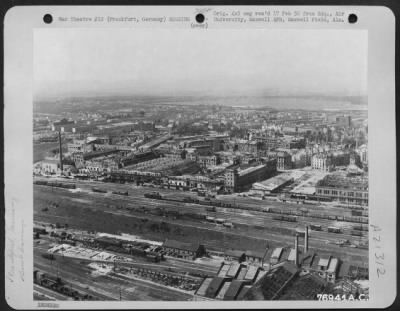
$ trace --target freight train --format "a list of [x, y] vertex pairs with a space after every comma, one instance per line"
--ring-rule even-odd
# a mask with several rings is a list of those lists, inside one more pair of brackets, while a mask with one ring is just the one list
[[129, 191], [112, 191], [112, 194], [122, 195], [127, 196], [129, 195], [128, 192]]
[[322, 231], [322, 226], [320, 225], [315, 225], [311, 224], [310, 226], [309, 224], [309, 228], [312, 230], [317, 231]]
[[79, 291], [73, 289], [71, 285], [66, 284], [60, 277], [56, 277], [52, 275], [36, 270], [33, 273], [33, 277], [34, 283], [47, 288], [51, 290], [55, 291], [66, 296], [72, 297], [75, 300], [98, 300], [98, 299], [86, 293]]
[[275, 220], [284, 221], [293, 222], [297, 222], [297, 217], [293, 216], [279, 215], [275, 216], [273, 216], [274, 221]]
[[341, 229], [336, 227], [328, 227], [328, 232], [333, 233], [341, 233]]
[[351, 233], [352, 236], [357, 236], [361, 237], [362, 236], [362, 232], [357, 230], [352, 230]]
[[56, 187], [70, 189], [75, 189], [76, 187], [76, 185], [74, 184], [63, 183], [59, 182], [55, 182], [40, 180], [36, 180], [35, 179], [34, 184], [38, 185], [42, 185], [47, 186]]
[[351, 228], [353, 228], [353, 230], [362, 231], [368, 231], [368, 227], [367, 226], [359, 225], [355, 225]]
[[[352, 222], [355, 223], [368, 224], [368, 218], [365, 217], [366, 213], [365, 211], [362, 212], [362, 216], [346, 216], [328, 215], [320, 213], [311, 212], [307, 209], [302, 209], [299, 211], [291, 210], [287, 211], [276, 208], [267, 207], [243, 206], [233, 205], [233, 204], [208, 198], [208, 200], [199, 200], [192, 197], [187, 196], [183, 198], [173, 198], [169, 197], [167, 198], [156, 192], [146, 193], [144, 196], [148, 198], [171, 201], [175, 202], [192, 203], [214, 207], [221, 207], [238, 209], [242, 209], [254, 211], [258, 211], [266, 213], [281, 214], [277, 216], [273, 216], [273, 219], [283, 221], [297, 222], [297, 216], [302, 216], [306, 213], [308, 218], [326, 219], [336, 221]], [[288, 215], [286, 216], [279, 216], [281, 215]], [[355, 214], [359, 215], [358, 213]]]
[[159, 200], [163, 199], [163, 196], [158, 192], [153, 192], [149, 193], [145, 193], [144, 196], [146, 198], [155, 199], [159, 199]]
[[107, 193], [107, 190], [104, 190], [99, 188], [93, 187], [92, 190], [93, 192], [102, 193]]

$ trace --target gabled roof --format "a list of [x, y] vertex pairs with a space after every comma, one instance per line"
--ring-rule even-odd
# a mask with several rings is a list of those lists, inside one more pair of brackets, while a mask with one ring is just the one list
[[239, 273], [236, 278], [238, 280], [244, 280], [244, 279], [248, 272], [248, 267], [242, 267], [239, 272]]
[[283, 249], [284, 248], [275, 248], [271, 256], [271, 258], [279, 259], [281, 256]]
[[313, 260], [311, 264], [311, 267], [315, 269], [316, 267], [317, 269], [318, 265], [320, 258], [318, 255], [315, 255]]
[[173, 248], [183, 250], [194, 252], [197, 252], [200, 246], [198, 243], [187, 243], [174, 240], [167, 240], [163, 243], [163, 247]]
[[214, 278], [213, 278], [205, 292], [205, 296], [209, 298], [214, 298], [222, 287], [226, 279], [221, 277], [216, 277]]
[[330, 256], [328, 257], [320, 257], [318, 264], [318, 266], [321, 266], [327, 268], [329, 265], [331, 257]]
[[350, 264], [345, 262], [343, 262], [340, 266], [338, 276], [341, 278], [349, 275], [350, 268]]
[[234, 250], [226, 250], [224, 253], [225, 256], [227, 256], [239, 258], [244, 254], [246, 253], [244, 251]]
[[277, 176], [268, 179], [261, 182], [257, 182], [253, 184], [253, 188], [256, 189], [262, 190], [271, 191], [288, 182], [294, 179], [291, 175], [292, 174], [284, 173]]
[[291, 250], [288, 248], [284, 248], [282, 252], [280, 260], [281, 262], [284, 261], [288, 260], [288, 258], [290, 254]]
[[248, 291], [244, 297], [245, 300], [272, 300], [277, 299], [284, 289], [287, 287], [297, 274], [299, 270], [296, 266], [290, 263], [286, 262], [269, 271], [257, 281], [255, 285]]
[[208, 288], [213, 279], [214, 278], [206, 278], [202, 283], [196, 293], [198, 295], [205, 296], [206, 292], [206, 291]]
[[295, 261], [296, 255], [296, 249], [292, 248], [291, 247], [290, 252], [288, 257], [288, 261]]
[[259, 267], [253, 266], [249, 266], [246, 273], [244, 277], [245, 280], [249, 280], [253, 281], [256, 277], [260, 269]]
[[244, 282], [242, 281], [237, 280], [233, 280], [226, 292], [224, 296], [224, 300], [235, 300], [240, 291], [244, 284]]
[[218, 292], [217, 297], [216, 295], [216, 299], [224, 299], [227, 291], [229, 288], [232, 282], [232, 281], [229, 280], [225, 282], [224, 283], [221, 288]]
[[261, 260], [264, 256], [265, 252], [263, 251], [246, 251], [245, 255], [251, 257], [260, 258]]
[[242, 266], [238, 263], [232, 263], [230, 267], [226, 274], [226, 276], [231, 277], [236, 277], [239, 272], [239, 270], [241, 267]]
[[331, 258], [328, 268], [327, 272], [332, 273], [336, 272], [338, 265], [338, 259], [336, 258]]
[[218, 272], [218, 276], [221, 277], [225, 277], [230, 267], [230, 265], [228, 264], [222, 264]]
[[310, 267], [312, 265], [314, 258], [315, 254], [313, 253], [306, 253], [308, 254], [304, 254], [302, 260], [301, 265], [305, 267]]
[[251, 287], [251, 285], [246, 285], [242, 287], [237, 297], [237, 300], [242, 300], [243, 298], [249, 290]]

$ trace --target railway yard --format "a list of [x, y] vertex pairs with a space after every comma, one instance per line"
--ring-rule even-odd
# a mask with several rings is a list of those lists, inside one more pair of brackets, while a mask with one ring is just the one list
[[[203, 245], [210, 255], [192, 260], [177, 258], [167, 252], [159, 263], [131, 253], [121, 254], [111, 249], [106, 251], [117, 256], [118, 260], [110, 260], [72, 255], [65, 250], [55, 253], [51, 260], [45, 256], [53, 246], [64, 244], [55, 234], [40, 235], [36, 240], [34, 252], [34, 265], [36, 270], [60, 281], [50, 281], [36, 280], [35, 293], [37, 299], [59, 299], [61, 294], [65, 299], [89, 300], [191, 300], [204, 277], [214, 277], [224, 259], [223, 254], [226, 250], [240, 251], [262, 251], [279, 247], [293, 247], [296, 233], [303, 240], [305, 227], [309, 228], [309, 249], [323, 255], [339, 257], [342, 261], [365, 267], [368, 262], [368, 217], [353, 212], [349, 209], [328, 204], [307, 204], [282, 202], [235, 195], [218, 195], [214, 198], [200, 197], [194, 192], [156, 187], [145, 187], [134, 184], [105, 183], [99, 181], [52, 178], [52, 185], [46, 184], [47, 178], [34, 178], [34, 217], [35, 223], [63, 230], [66, 234], [87, 236], [89, 240], [96, 239], [98, 232], [118, 236], [125, 234], [134, 236], [159, 246], [167, 240], [175, 240], [184, 243], [197, 243]], [[102, 252], [97, 245], [83, 243], [80, 247], [96, 252]]]

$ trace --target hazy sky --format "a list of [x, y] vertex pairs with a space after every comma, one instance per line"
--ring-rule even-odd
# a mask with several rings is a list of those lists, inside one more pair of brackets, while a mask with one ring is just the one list
[[365, 95], [367, 87], [367, 32], [358, 30], [176, 30], [156, 30], [125, 28], [83, 28], [85, 29], [36, 29], [34, 35], [34, 87], [36, 96], [101, 95], [129, 94], [148, 95], [280, 95], [312, 94], [329, 95]]

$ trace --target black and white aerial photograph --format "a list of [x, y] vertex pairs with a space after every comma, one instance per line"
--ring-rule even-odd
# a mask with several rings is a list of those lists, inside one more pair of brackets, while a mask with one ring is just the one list
[[49, 28], [34, 28], [33, 43], [33, 240], [33, 300], [38, 301], [255, 301], [277, 300], [288, 301], [369, 300], [369, 263], [368, 98], [368, 31], [357, 29], [215, 29], [123, 28], [115, 27]]

